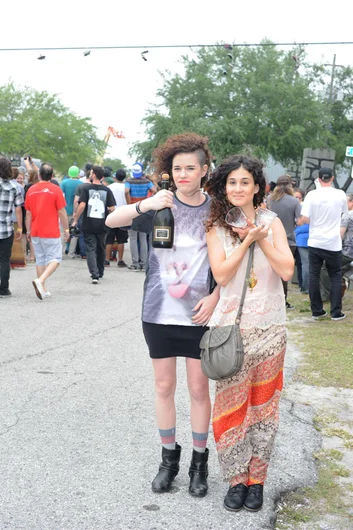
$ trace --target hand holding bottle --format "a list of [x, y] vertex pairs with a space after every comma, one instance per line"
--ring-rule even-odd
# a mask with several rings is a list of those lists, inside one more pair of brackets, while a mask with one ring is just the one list
[[147, 210], [147, 206], [149, 210], [160, 210], [166, 208], [173, 208], [173, 192], [166, 190], [161, 190], [153, 196], [149, 198], [144, 200], [143, 210]]

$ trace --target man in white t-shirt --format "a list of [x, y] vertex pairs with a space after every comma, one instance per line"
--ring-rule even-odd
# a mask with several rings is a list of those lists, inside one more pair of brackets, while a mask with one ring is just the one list
[[320, 292], [320, 272], [324, 261], [331, 281], [330, 299], [331, 307], [330, 312], [332, 321], [343, 320], [346, 316], [342, 311], [342, 242], [340, 232], [341, 215], [348, 210], [347, 206], [346, 195], [343, 191], [331, 187], [334, 178], [332, 168], [321, 168], [319, 172], [319, 186], [314, 190], [308, 193], [304, 201], [298, 225], [309, 223], [309, 237], [308, 241], [309, 255], [309, 292], [312, 314], [312, 318], [316, 320], [328, 316], [323, 308], [323, 304]]
[[[123, 259], [124, 249], [124, 245], [128, 240], [128, 231], [120, 228], [110, 228], [107, 235], [106, 244], [106, 253], [105, 266], [110, 266], [110, 261], [112, 249], [115, 240], [117, 243], [118, 261], [117, 266], [120, 268], [125, 268], [127, 266]], [[125, 186], [126, 171], [123, 169], [118, 169], [115, 174], [115, 182], [108, 186], [111, 190], [114, 196], [116, 203], [116, 208], [130, 203], [130, 198], [129, 191]]]

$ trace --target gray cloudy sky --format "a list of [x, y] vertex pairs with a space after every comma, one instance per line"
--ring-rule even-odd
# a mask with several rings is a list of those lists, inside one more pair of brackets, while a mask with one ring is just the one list
[[[127, 140], [112, 140], [109, 155], [120, 157], [126, 164], [132, 164], [126, 152], [133, 141], [144, 138], [140, 123], [150, 103], [154, 102], [156, 90], [161, 83], [158, 70], [182, 71], [178, 60], [181, 54], [190, 49], [150, 49], [147, 63], [141, 59], [141, 50], [96, 50], [85, 58], [82, 51], [43, 51], [46, 59], [38, 62], [37, 58], [43, 47], [98, 46], [195, 44], [212, 43], [220, 41], [242, 43], [258, 42], [265, 38], [278, 42], [353, 41], [349, 0], [337, 0], [326, 10], [318, 0], [297, 0], [292, 6], [279, 0], [254, 0], [242, 3], [231, 0], [210, 1], [180, 0], [174, 3], [159, 0], [135, 1], [108, 0], [93, 3], [82, 0], [63, 0], [54, 3], [47, 0], [18, 1], [2, 6], [1, 19], [0, 48], [14, 48], [33, 47], [41, 50], [22, 52], [0, 52], [0, 83], [4, 85], [11, 77], [16, 83], [58, 94], [63, 103], [79, 115], [90, 117], [103, 138], [109, 125], [124, 132]], [[353, 45], [337, 46], [311, 46], [307, 48], [311, 60], [331, 63], [335, 52], [338, 64], [353, 65]]]

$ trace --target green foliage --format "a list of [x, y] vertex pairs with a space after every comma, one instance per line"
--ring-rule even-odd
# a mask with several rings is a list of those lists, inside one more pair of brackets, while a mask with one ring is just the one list
[[[291, 161], [300, 162], [304, 148], [332, 147], [336, 149], [342, 162], [343, 145], [347, 140], [346, 132], [352, 129], [352, 120], [348, 117], [353, 108], [353, 104], [345, 98], [344, 103], [336, 101], [332, 106], [321, 94], [324, 86], [329, 84], [328, 72], [322, 67], [306, 64], [304, 50], [281, 50], [267, 40], [261, 47], [235, 47], [230, 51], [222, 47], [202, 48], [196, 54], [196, 58], [183, 57], [184, 75], [163, 73], [163, 86], [157, 93], [162, 103], [151, 108], [144, 119], [148, 140], [133, 145], [132, 152], [145, 162], [150, 161], [153, 149], [170, 135], [188, 131], [193, 131], [209, 137], [212, 152], [218, 161], [231, 154], [238, 152], [246, 152], [262, 158], [272, 157], [285, 165]], [[349, 68], [339, 73], [335, 87], [346, 85], [345, 94], [352, 96], [353, 75]], [[300, 73], [292, 56], [297, 56], [301, 66]]]
[[118, 158], [104, 158], [103, 162], [103, 166], [107, 166], [112, 168], [113, 172], [114, 172], [118, 169], [127, 169], [123, 162]]
[[12, 81], [0, 88], [0, 153], [13, 157], [29, 154], [35, 157], [52, 163], [57, 171], [64, 172], [74, 163], [81, 167], [89, 160], [95, 160], [105, 147], [105, 143], [96, 136], [96, 128], [90, 123], [90, 118], [82, 118], [71, 112], [62, 104], [56, 95], [52, 95], [46, 92], [40, 92], [28, 87], [21, 89], [16, 87]]

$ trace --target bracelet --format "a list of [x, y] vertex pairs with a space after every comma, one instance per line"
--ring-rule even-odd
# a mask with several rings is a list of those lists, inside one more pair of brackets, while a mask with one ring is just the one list
[[64, 232], [69, 232], [71, 230], [67, 229], [64, 229]]
[[17, 232], [18, 231], [22, 232], [24, 230], [21, 228], [17, 228]]
[[140, 205], [142, 201], [140, 201], [136, 203], [135, 208], [138, 214], [142, 215], [144, 212], [141, 211], [140, 206]]

